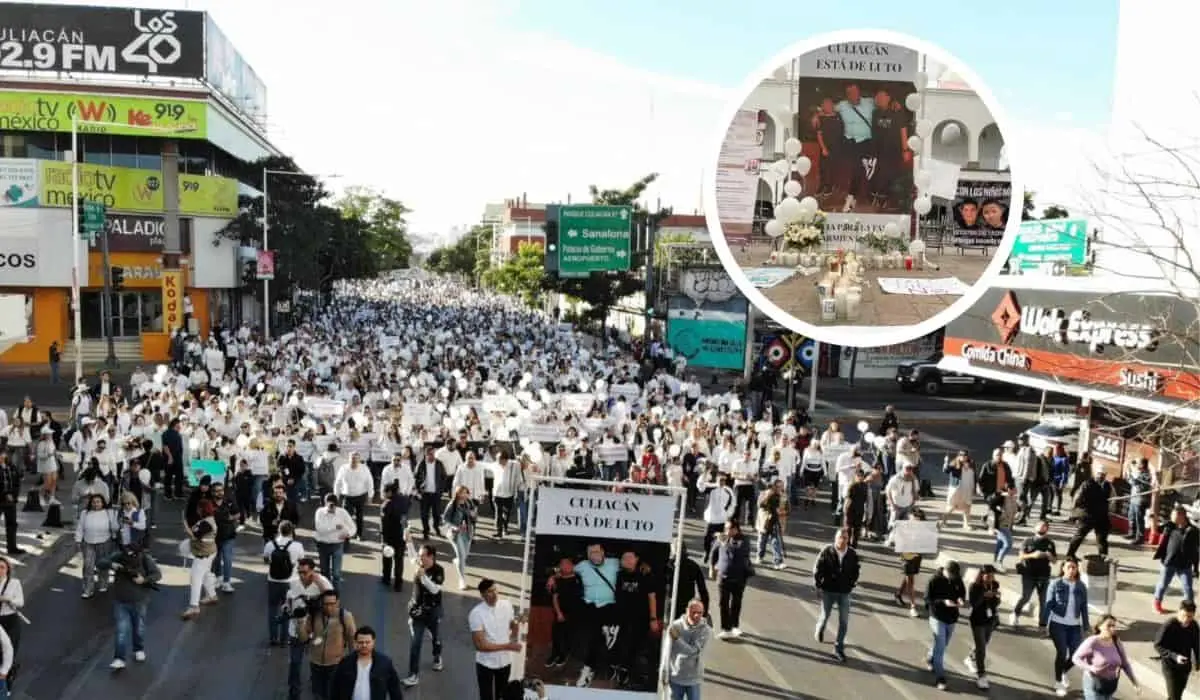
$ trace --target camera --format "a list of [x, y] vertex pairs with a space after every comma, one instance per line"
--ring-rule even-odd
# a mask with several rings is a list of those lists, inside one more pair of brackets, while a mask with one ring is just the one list
[[308, 600], [302, 596], [289, 598], [285, 604], [285, 613], [290, 619], [297, 620], [303, 619], [309, 615], [310, 608]]

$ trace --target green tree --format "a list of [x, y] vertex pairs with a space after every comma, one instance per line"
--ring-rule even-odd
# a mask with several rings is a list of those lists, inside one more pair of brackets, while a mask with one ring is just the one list
[[426, 269], [443, 274], [456, 274], [473, 278], [485, 273], [490, 263], [489, 255], [484, 251], [490, 251], [493, 228], [491, 224], [477, 224], [455, 242], [432, 251], [426, 259], [425, 264]]
[[544, 274], [544, 252], [541, 246], [530, 243], [521, 243], [517, 254], [500, 266], [489, 269], [483, 275], [484, 282], [488, 287], [505, 294], [516, 296], [532, 307], [537, 307], [542, 298], [544, 290], [543, 280]]
[[367, 246], [377, 261], [376, 266], [381, 271], [408, 268], [413, 252], [413, 247], [409, 238], [405, 216], [412, 211], [398, 200], [387, 197], [371, 188], [356, 186], [347, 189], [337, 203], [345, 218], [358, 220], [364, 223]]
[[1024, 191], [1023, 204], [1021, 215], [1021, 220], [1026, 221], [1033, 220], [1037, 218], [1035, 214], [1036, 208], [1034, 200], [1035, 193], [1030, 191]]
[[[358, 219], [345, 217], [340, 209], [325, 205], [330, 194], [316, 178], [305, 174], [269, 176], [266, 209], [268, 216], [268, 248], [275, 251], [276, 277], [271, 287], [272, 299], [289, 298], [293, 289], [316, 290], [328, 293], [336, 279], [374, 276], [378, 269], [364, 234], [366, 223]], [[240, 212], [216, 235], [247, 246], [258, 246], [262, 243], [264, 198], [244, 196], [239, 200]], [[256, 181], [264, 169], [295, 173], [302, 173], [291, 158], [269, 157], [249, 164], [243, 180]]]
[[[546, 284], [556, 291], [581, 300], [589, 307], [582, 314], [585, 320], [599, 321], [602, 329], [611, 310], [620, 300], [644, 289], [645, 284], [636, 269], [645, 264], [646, 251], [634, 251], [633, 262], [634, 269], [628, 272], [604, 273], [594, 273], [586, 278], [549, 279]], [[589, 186], [592, 203], [599, 205], [624, 205], [633, 207], [633, 223], [635, 227], [650, 225], [656, 227], [672, 213], [667, 207], [651, 212], [646, 209], [639, 203], [648, 187], [657, 179], [658, 173], [651, 173], [623, 189], [601, 189], [594, 185]]]
[[1070, 218], [1070, 214], [1068, 210], [1057, 205], [1052, 205], [1045, 208], [1043, 211], [1042, 219], [1063, 219]]

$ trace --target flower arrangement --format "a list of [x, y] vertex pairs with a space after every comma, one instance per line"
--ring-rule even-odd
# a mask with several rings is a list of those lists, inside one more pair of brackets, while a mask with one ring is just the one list
[[784, 230], [783, 238], [788, 248], [803, 251], [809, 251], [821, 247], [824, 243], [823, 233], [825, 222], [825, 215], [819, 212], [805, 220], [788, 223]]
[[864, 234], [859, 241], [869, 249], [879, 254], [886, 254], [894, 252], [903, 252], [907, 250], [907, 243], [901, 236], [889, 236], [881, 232], [873, 231]]

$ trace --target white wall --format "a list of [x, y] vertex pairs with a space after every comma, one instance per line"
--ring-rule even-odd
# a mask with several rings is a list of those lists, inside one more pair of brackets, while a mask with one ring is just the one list
[[[999, 152], [1004, 140], [996, 127], [994, 119], [984, 102], [974, 92], [958, 89], [930, 88], [926, 93], [924, 117], [934, 124], [933, 158], [964, 166], [969, 162], [979, 163], [979, 170], [998, 170]], [[953, 122], [959, 125], [960, 135], [953, 143], [942, 143], [942, 133], [947, 125]]]
[[[218, 238], [214, 235], [228, 223], [228, 219], [195, 217], [193, 221], [192, 259], [193, 269], [190, 286], [197, 288], [218, 289], [232, 289], [240, 286], [239, 272], [236, 261], [238, 244], [225, 238]], [[219, 245], [213, 246], [214, 240], [218, 241]]]
[[[0, 265], [0, 287], [71, 287], [73, 278], [72, 233], [72, 211], [68, 209], [0, 207], [0, 254], [19, 255], [33, 255], [36, 261], [33, 267]], [[79, 251], [79, 277], [81, 286], [88, 286], [87, 243], [80, 240]]]

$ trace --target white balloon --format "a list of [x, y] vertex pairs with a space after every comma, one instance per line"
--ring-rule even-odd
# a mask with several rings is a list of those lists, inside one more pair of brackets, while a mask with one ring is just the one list
[[775, 208], [775, 215], [776, 219], [786, 224], [796, 221], [803, 216], [803, 209], [799, 200], [789, 197], [778, 204]]
[[860, 433], [865, 433], [869, 428], [868, 422], [864, 420], [860, 420], [856, 426]]
[[907, 144], [910, 150], [919, 153], [923, 144], [921, 137], [915, 134], [908, 137]]
[[894, 222], [889, 222], [885, 224], [883, 231], [887, 237], [895, 237], [899, 235], [899, 229], [898, 225]]
[[802, 176], [807, 176], [811, 169], [812, 163], [810, 159], [806, 156], [800, 156], [796, 161], [793, 168]]
[[802, 152], [802, 145], [799, 139], [792, 137], [786, 140], [784, 146], [784, 152], [787, 158], [792, 159], [796, 158]]
[[904, 103], [905, 107], [910, 111], [915, 113], [919, 111], [923, 102], [921, 94], [918, 92], [913, 92], [906, 97]]
[[909, 245], [909, 252], [915, 256], [920, 256], [926, 251], [926, 245], [924, 241], [920, 239], [913, 239]]
[[917, 133], [923, 137], [928, 137], [931, 133], [934, 127], [932, 121], [928, 119], [922, 119], [917, 122]]
[[876, 437], [873, 432], [868, 431], [863, 435], [863, 439], [865, 443], [869, 445], [873, 445]]
[[918, 189], [923, 191], [929, 187], [931, 183], [931, 176], [929, 172], [924, 170], [918, 170], [914, 175], [914, 183]]
[[776, 219], [772, 219], [765, 224], [764, 230], [767, 235], [773, 238], [777, 238], [783, 235], [785, 229], [785, 225]]
[[942, 130], [940, 136], [940, 140], [942, 144], [949, 145], [954, 144], [961, 137], [961, 129], [957, 123], [949, 122]]
[[808, 196], [799, 201], [803, 213], [808, 216], [815, 214], [819, 209], [819, 203], [814, 197]]
[[784, 191], [787, 196], [792, 197], [797, 197], [802, 193], [803, 188], [800, 182], [795, 180], [789, 180], [784, 186]]
[[922, 195], [914, 202], [914, 211], [920, 216], [925, 216], [932, 210], [932, 202], [929, 195]]

